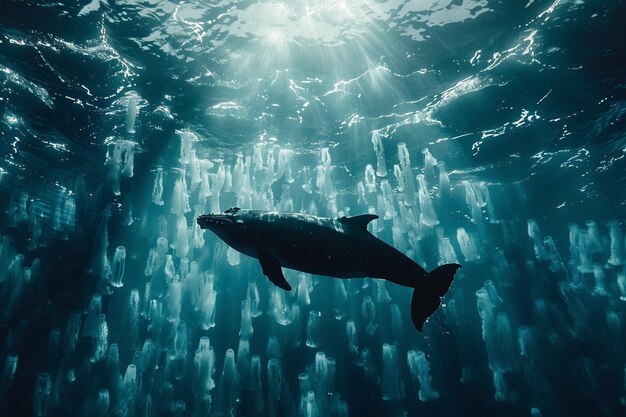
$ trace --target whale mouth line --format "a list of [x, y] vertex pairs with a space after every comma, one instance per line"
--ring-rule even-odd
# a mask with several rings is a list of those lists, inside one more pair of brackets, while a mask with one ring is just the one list
[[233, 220], [229, 216], [222, 214], [208, 214], [206, 215], [202, 215], [197, 218], [197, 222], [202, 228], [206, 228], [212, 225], [221, 225], [232, 224]]

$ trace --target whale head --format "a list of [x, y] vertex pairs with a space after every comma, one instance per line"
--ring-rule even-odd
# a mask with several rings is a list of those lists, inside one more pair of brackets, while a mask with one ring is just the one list
[[236, 206], [227, 210], [222, 213], [201, 215], [197, 217], [197, 222], [202, 229], [209, 229], [229, 245], [246, 254], [246, 243], [248, 239], [248, 234], [245, 230], [244, 224], [245, 214], [246, 210], [242, 210]]
[[233, 207], [221, 213], [214, 214], [212, 213], [198, 216], [197, 221], [202, 229], [209, 229], [217, 234], [224, 233], [233, 232], [236, 228], [237, 225], [242, 223], [242, 220], [237, 217], [240, 212], [240, 208], [236, 207]]

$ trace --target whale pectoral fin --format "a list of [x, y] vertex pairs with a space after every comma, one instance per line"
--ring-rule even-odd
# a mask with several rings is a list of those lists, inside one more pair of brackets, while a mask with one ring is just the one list
[[257, 250], [258, 258], [260, 262], [262, 268], [263, 274], [267, 276], [270, 280], [274, 284], [282, 289], [291, 292], [292, 288], [285, 278], [282, 271], [281, 266], [277, 258], [270, 253], [266, 250]]

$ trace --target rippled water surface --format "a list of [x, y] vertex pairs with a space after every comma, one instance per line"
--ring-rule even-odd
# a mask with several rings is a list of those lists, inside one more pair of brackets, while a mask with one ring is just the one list
[[[616, 416], [626, 414], [626, 286], [624, 266], [626, 80], [623, 1], [433, 1], [429, 0], [259, 1], [76, 0], [72, 1], [3, 0], [0, 4], [0, 406], [0, 415], [170, 416], [502, 416]], [[235, 207], [301, 212], [328, 217], [373, 213], [381, 216], [369, 230], [429, 270], [452, 261], [463, 265], [441, 306], [419, 334], [410, 323], [410, 291], [393, 283], [371, 279], [347, 281], [284, 271], [295, 290], [283, 293], [265, 278], [256, 260], [238, 254], [195, 222], [197, 215]]]

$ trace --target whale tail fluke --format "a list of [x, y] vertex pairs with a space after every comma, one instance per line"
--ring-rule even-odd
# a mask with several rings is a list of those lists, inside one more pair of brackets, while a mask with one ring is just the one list
[[424, 324], [428, 317], [434, 313], [441, 303], [441, 299], [446, 293], [450, 287], [456, 272], [462, 266], [458, 264], [453, 263], [440, 266], [435, 269], [426, 275], [425, 280], [423, 280], [415, 288], [412, 296], [411, 305], [411, 315], [414, 326], [421, 332]]

